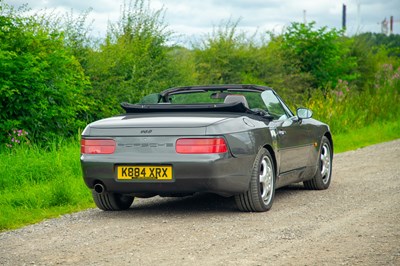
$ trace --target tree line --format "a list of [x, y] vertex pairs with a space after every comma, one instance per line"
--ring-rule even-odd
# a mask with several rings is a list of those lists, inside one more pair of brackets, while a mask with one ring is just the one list
[[59, 136], [66, 137], [76, 135], [88, 122], [121, 113], [120, 102], [137, 102], [145, 95], [176, 86], [199, 84], [248, 83], [271, 86], [293, 106], [303, 105], [315, 94], [323, 94], [336, 89], [346, 81], [352, 89], [362, 92], [373, 88], [377, 74], [383, 64], [389, 64], [396, 68], [400, 66], [400, 35], [385, 36], [381, 34], [367, 33], [346, 37], [341, 30], [316, 27], [315, 23], [291, 23], [282, 33], [266, 32], [251, 37], [238, 29], [239, 21], [225, 21], [190, 47], [171, 44], [174, 34], [168, 28], [164, 20], [165, 9], [153, 10], [149, 8], [148, 0], [134, 0], [125, 2], [118, 21], [109, 25], [105, 38], [93, 41], [87, 20], [88, 10], [77, 17], [73, 14], [57, 15], [50, 13], [26, 15], [29, 7], [25, 5], [17, 9], [0, 1], [0, 143], [8, 143], [12, 130], [26, 130], [32, 142], [45, 142]]

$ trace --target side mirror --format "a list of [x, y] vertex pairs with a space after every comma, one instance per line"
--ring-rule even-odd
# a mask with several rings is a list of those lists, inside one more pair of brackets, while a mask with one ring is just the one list
[[298, 108], [296, 114], [299, 119], [308, 119], [312, 117], [312, 111], [310, 109], [304, 108]]

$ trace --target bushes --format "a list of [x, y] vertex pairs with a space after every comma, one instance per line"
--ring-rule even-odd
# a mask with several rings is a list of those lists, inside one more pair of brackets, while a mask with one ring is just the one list
[[88, 61], [87, 73], [91, 79], [93, 87], [87, 95], [95, 100], [97, 112], [92, 112], [92, 120], [120, 113], [122, 109], [118, 106], [122, 102], [137, 102], [146, 95], [180, 83], [182, 78], [176, 65], [169, 53], [170, 49], [166, 45], [171, 35], [163, 21], [163, 10], [153, 11], [147, 6], [145, 1], [138, 0], [125, 3], [119, 22], [110, 24], [106, 39], [101, 43], [99, 51], [92, 51]]
[[255, 72], [250, 70], [254, 70], [257, 63], [257, 50], [254, 46], [252, 40], [247, 40], [245, 34], [237, 32], [237, 26], [238, 22], [227, 21], [227, 22], [214, 29], [213, 33], [205, 38], [201, 43], [196, 45], [194, 49], [195, 66], [198, 77], [198, 83], [203, 84], [231, 84], [246, 83], [250, 80], [256, 79]]
[[[286, 94], [290, 102], [300, 104], [309, 98], [307, 91], [312, 93], [314, 89], [330, 86], [335, 87], [339, 79], [350, 81], [357, 80], [362, 69], [358, 68], [358, 61], [353, 52], [354, 40], [344, 37], [341, 32], [334, 29], [329, 30], [325, 27], [318, 29], [314, 29], [314, 23], [307, 24], [293, 23], [280, 35], [266, 33], [261, 40], [257, 40], [255, 36], [248, 38], [245, 33], [236, 31], [238, 23], [229, 22], [214, 30], [213, 34], [204, 38], [202, 45], [195, 47], [194, 54], [199, 83], [251, 83], [264, 84], [274, 87], [278, 92]], [[269, 38], [268, 42], [262, 41]]]
[[360, 129], [376, 122], [391, 121], [398, 121], [400, 117], [400, 110], [397, 105], [400, 101], [400, 67], [395, 70], [391, 64], [382, 64], [375, 78], [374, 86], [368, 89], [361, 91], [357, 90], [346, 81], [340, 80], [334, 90], [328, 89], [314, 93], [308, 101], [307, 106], [314, 111], [315, 117], [329, 124], [332, 131], [336, 134], [345, 133], [349, 131]]
[[313, 86], [316, 88], [321, 87], [329, 83], [336, 87], [337, 80], [342, 79], [350, 81], [355, 80], [359, 75], [355, 70], [357, 63], [356, 58], [350, 56], [350, 48], [353, 41], [344, 37], [341, 31], [334, 29], [328, 30], [326, 26], [315, 30], [313, 28], [315, 23], [304, 24], [302, 23], [292, 23], [287, 29], [283, 35], [283, 47], [284, 53], [287, 58], [286, 62], [290, 65], [296, 65], [300, 68], [301, 72], [309, 73], [313, 76], [314, 82]]
[[75, 118], [88, 109], [87, 101], [83, 96], [83, 92], [90, 84], [76, 58], [72, 56], [64, 45], [62, 33], [47, 28], [32, 17], [25, 18], [21, 16], [12, 9], [5, 9], [5, 4], [1, 4], [0, 23], [0, 117], [0, 142], [4, 143], [8, 132], [15, 128], [27, 130], [37, 141], [45, 141], [59, 135], [67, 136], [76, 132], [79, 127], [83, 127], [86, 122]]
[[[373, 46], [362, 38], [357, 36], [350, 38], [343, 36], [341, 31], [329, 30], [325, 27], [318, 29], [314, 29], [314, 23], [307, 24], [293, 23], [280, 35], [269, 33], [269, 42], [258, 42], [253, 38], [248, 39], [244, 33], [237, 31], [237, 23], [230, 22], [214, 30], [213, 34], [205, 38], [201, 46], [197, 46], [194, 50], [195, 64], [200, 83], [251, 83], [264, 84], [274, 87], [291, 106], [305, 105], [313, 110], [316, 118], [329, 124], [334, 134], [344, 133], [350, 130], [361, 128], [378, 121], [396, 121], [400, 116], [400, 109], [396, 107], [400, 101], [399, 91], [400, 87], [399, 78], [399, 58], [394, 56], [390, 57], [393, 52], [393, 47]], [[391, 38], [391, 44], [395, 38]]]

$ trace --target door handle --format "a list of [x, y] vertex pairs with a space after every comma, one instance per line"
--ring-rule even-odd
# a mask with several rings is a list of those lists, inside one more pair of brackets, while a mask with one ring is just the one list
[[278, 135], [282, 136], [286, 134], [286, 131], [282, 130], [278, 130]]

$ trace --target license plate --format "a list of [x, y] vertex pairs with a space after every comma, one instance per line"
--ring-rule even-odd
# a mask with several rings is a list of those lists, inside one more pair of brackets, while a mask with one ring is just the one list
[[172, 166], [118, 166], [117, 170], [117, 178], [120, 180], [143, 179], [150, 180], [172, 180]]

